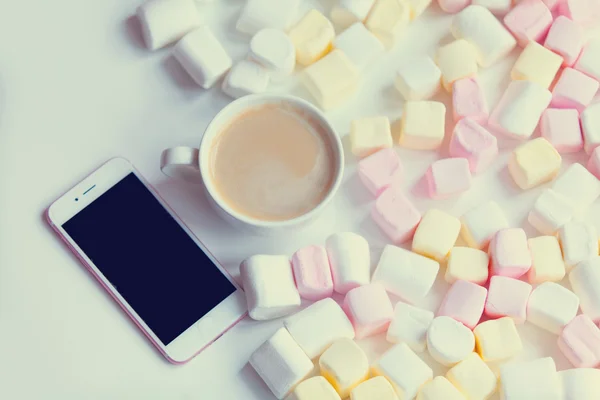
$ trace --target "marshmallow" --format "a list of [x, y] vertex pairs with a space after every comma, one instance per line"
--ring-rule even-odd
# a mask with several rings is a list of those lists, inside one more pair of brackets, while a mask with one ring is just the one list
[[148, 0], [138, 8], [136, 13], [141, 25], [144, 41], [149, 50], [156, 50], [166, 46], [178, 40], [201, 24], [198, 12], [194, 0]]
[[580, 263], [569, 273], [569, 281], [574, 293], [579, 297], [581, 310], [593, 320], [600, 321], [600, 258], [596, 255]]
[[597, 22], [600, 17], [600, 4], [595, 0], [562, 0], [559, 9], [560, 14], [567, 17], [576, 23], [583, 26], [587, 26]]
[[289, 36], [280, 30], [271, 28], [266, 28], [257, 32], [250, 41], [249, 58], [264, 67], [269, 73], [272, 81], [279, 82], [291, 75], [294, 70], [296, 59], [296, 50]]
[[539, 84], [545, 88], [549, 88], [561, 66], [563, 62], [563, 58], [559, 55], [551, 51], [534, 41], [530, 41], [521, 53], [513, 67], [511, 73], [512, 80], [525, 80], [535, 82]]
[[399, 400], [390, 382], [385, 377], [379, 376], [378, 377], [374, 377], [362, 383], [352, 390], [350, 394], [350, 400], [371, 400], [375, 399], [380, 400]]
[[231, 68], [232, 62], [230, 57], [208, 27], [204, 26], [193, 31], [182, 38], [173, 49], [173, 56], [181, 65], [197, 84], [206, 89], [211, 87]]
[[244, 260], [241, 264], [240, 273], [248, 305], [250, 318], [257, 320], [268, 320], [287, 315], [297, 310], [302, 302], [295, 284], [290, 262], [286, 256], [280, 255], [255, 255]]
[[527, 46], [530, 41], [535, 41], [539, 42], [544, 39], [553, 21], [553, 17], [551, 12], [542, 0], [525, 0], [520, 2], [505, 16], [504, 20], [505, 26], [513, 33], [521, 47]]
[[357, 69], [361, 71], [368, 67], [384, 53], [385, 49], [383, 45], [376, 36], [367, 29], [362, 22], [357, 22], [345, 30], [336, 37], [333, 42], [333, 47], [344, 52]]
[[340, 306], [332, 298], [326, 298], [315, 303], [294, 315], [287, 318], [284, 322], [285, 326], [290, 334], [310, 359], [313, 359], [319, 356], [333, 343], [342, 338], [354, 339], [355, 335], [354, 329], [350, 321]]
[[560, 335], [558, 341], [558, 347], [569, 361], [577, 368], [595, 368], [600, 366], [600, 330], [588, 316], [584, 315], [578, 315], [565, 326]]
[[519, 278], [531, 269], [532, 259], [529, 249], [526, 234], [524, 230], [520, 228], [509, 228], [498, 231], [490, 243], [489, 249], [491, 261], [491, 274], [515, 278]]
[[439, 48], [437, 52], [437, 63], [442, 73], [442, 84], [447, 91], [451, 91], [452, 85], [454, 82], [460, 79], [472, 77], [476, 75], [478, 70], [477, 63], [477, 58], [475, 49], [467, 40], [459, 39], [455, 41]]
[[337, 4], [334, 5], [330, 14], [331, 20], [337, 25], [345, 29], [355, 23], [365, 21], [375, 1], [376, 0], [338, 0]]
[[319, 360], [319, 364], [321, 375], [329, 381], [335, 389], [341, 398], [346, 398], [353, 389], [368, 378], [369, 374], [369, 363], [367, 357], [362, 349], [351, 339], [343, 338], [333, 343], [321, 356]]
[[300, 383], [285, 400], [340, 400], [341, 398], [329, 382], [321, 376], [315, 376]]
[[536, 83], [527, 81], [513, 81], [510, 82], [501, 99], [491, 114], [488, 123], [491, 128], [506, 136], [518, 139], [529, 139], [533, 133], [538, 123], [543, 112], [548, 106], [553, 95], [545, 88]]
[[370, 336], [387, 331], [389, 325], [393, 317], [393, 308], [390, 300], [383, 285], [379, 283], [372, 283], [351, 290], [347, 293], [343, 304], [343, 308], [353, 325], [357, 340]]
[[579, 298], [572, 292], [559, 284], [552, 282], [545, 282], [536, 287], [532, 292], [529, 299], [527, 309], [527, 321], [545, 330], [558, 335], [566, 324], [570, 322], [576, 315], [579, 308]]
[[330, 263], [334, 285], [334, 290], [338, 293], [345, 294], [350, 290], [356, 287], [368, 284], [370, 281], [370, 252], [368, 242], [361, 236], [351, 232], [344, 232], [331, 235], [326, 242], [326, 248]]
[[401, 181], [403, 168], [399, 157], [397, 153], [394, 149], [383, 149], [370, 156], [363, 159], [358, 162], [358, 173], [361, 180], [366, 187], [373, 195], [377, 197], [393, 184]]
[[484, 7], [492, 13], [496, 15], [502, 16], [509, 12], [512, 7], [512, 0], [473, 0], [471, 4]]
[[583, 166], [577, 162], [568, 167], [566, 171], [554, 182], [552, 189], [556, 192], [561, 194], [569, 199], [575, 207], [582, 209], [586, 208], [593, 204], [600, 195], [600, 181]]
[[582, 28], [570, 19], [563, 16], [559, 16], [554, 21], [549, 31], [543, 46], [564, 58], [563, 65], [568, 66], [574, 65], [581, 53], [584, 43], [584, 34]]
[[487, 289], [474, 283], [462, 280], [458, 280], [448, 290], [438, 310], [437, 316], [449, 316], [462, 323], [469, 328], [472, 329], [476, 326], [482, 316], [487, 295]]
[[557, 372], [559, 377], [563, 391], [563, 395], [562, 400], [595, 400], [600, 398], [600, 370], [591, 368], [577, 368]]
[[306, 66], [311, 64], [320, 59], [331, 50], [335, 32], [332, 24], [325, 16], [315, 9], [310, 9], [289, 32], [289, 36], [296, 49], [296, 59], [299, 64]]
[[445, 260], [448, 254], [454, 245], [460, 232], [461, 224], [457, 218], [443, 211], [436, 209], [429, 209], [423, 217], [415, 233], [412, 244], [412, 250], [417, 253], [441, 262]]
[[333, 294], [333, 281], [327, 253], [324, 247], [312, 245], [301, 248], [292, 256], [292, 267], [295, 280], [300, 296], [306, 299], [314, 301], [323, 299], [329, 297]]
[[385, 287], [387, 291], [402, 298], [408, 302], [415, 303], [420, 301], [427, 296], [434, 282], [439, 270], [439, 263], [417, 254], [411, 252], [402, 248], [391, 245], [386, 245], [383, 251], [380, 259], [371, 281], [381, 283]]
[[[488, 167], [496, 157], [498, 153], [498, 147], [496, 137], [478, 123], [470, 118], [463, 118], [455, 125], [449, 146], [449, 154], [453, 157], [462, 157], [467, 159], [469, 163], [469, 167], [472, 173], [479, 173]], [[458, 93], [455, 89], [454, 94]]]
[[413, 20], [422, 14], [430, 5], [432, 1], [433, 0], [407, 0], [410, 6], [411, 12], [411, 20]]
[[433, 370], [423, 361], [404, 343], [400, 343], [388, 350], [372, 367], [372, 373], [376, 376], [385, 376], [392, 384], [398, 396], [402, 400], [414, 399], [421, 387], [433, 378]]
[[487, 122], [489, 111], [486, 99], [478, 80], [475, 78], [464, 78], [454, 82], [452, 90], [453, 108], [453, 113], [454, 121], [457, 122], [463, 118], [470, 118], [480, 124], [484, 124]]
[[577, 264], [590, 258], [598, 255], [599, 251], [597, 231], [595, 227], [584, 222], [574, 221], [570, 221], [563, 226], [559, 231], [559, 238], [567, 271], [568, 272]]
[[466, 399], [457, 388], [452, 385], [444, 376], [437, 376], [431, 381], [425, 384], [422, 388], [417, 397], [417, 400], [436, 400], [440, 399], [449, 400], [466, 400]]
[[593, 78], [597, 81], [600, 81], [600, 38], [595, 38], [590, 41], [584, 48], [579, 58], [574, 67], [577, 70]]
[[415, 101], [428, 99], [432, 97], [439, 91], [440, 87], [441, 71], [435, 63], [430, 57], [425, 56], [417, 58], [405, 63], [397, 70], [395, 80], [395, 87], [401, 93], [405, 100], [410, 100]]
[[[510, 8], [510, 0], [479, 0], [479, 5], [475, 5], [477, 1], [473, 1], [473, 5], [466, 8], [454, 17], [451, 27], [451, 31], [455, 38], [467, 40], [473, 47], [475, 51], [478, 64], [483, 67], [489, 67], [507, 56], [516, 46], [516, 40], [512, 35], [491, 12], [485, 8], [486, 3], [490, 8], [492, 3], [496, 4], [496, 10], [506, 10], [506, 2]], [[503, 11], [495, 11], [499, 13], [503, 13]]]
[[386, 341], [393, 343], [398, 343], [405, 342], [413, 351], [420, 352], [426, 349], [427, 340], [427, 331], [434, 318], [434, 313], [399, 301], [394, 308], [394, 316], [387, 332]]
[[439, 5], [442, 10], [448, 13], [457, 13], [464, 9], [465, 7], [469, 5], [470, 1], [468, 0], [438, 0]]
[[580, 114], [589, 106], [600, 86], [600, 82], [586, 75], [581, 72], [571, 68], [565, 68], [553, 89], [552, 96], [552, 100], [550, 106], [556, 108], [575, 108]]
[[588, 161], [587, 167], [590, 172], [597, 178], [600, 179], [600, 148], [597, 147], [592, 153]]
[[473, 331], [477, 345], [477, 351], [485, 362], [503, 361], [513, 357], [519, 353], [522, 349], [522, 343], [513, 319], [509, 317], [505, 317], [498, 319], [485, 321], [477, 326]]
[[247, 0], [236, 25], [236, 29], [241, 32], [252, 36], [262, 29], [267, 28], [273, 28], [283, 30], [287, 30], [293, 21], [299, 8], [300, 0]]
[[407, 26], [410, 20], [411, 12], [410, 6], [407, 2], [396, 0], [376, 0], [366, 20], [365, 25], [384, 45], [388, 49], [393, 47], [398, 37]]
[[500, 366], [500, 395], [502, 400], [531, 400], [535, 399], [554, 400], [561, 400], [561, 388], [559, 382], [555, 364], [551, 357], [547, 357], [531, 361], [510, 363]]
[[543, 114], [540, 123], [541, 135], [552, 144], [559, 153], [572, 153], [577, 152], [583, 149], [583, 140], [579, 118], [579, 114], [577, 110], [573, 109], [555, 109], [549, 108]]
[[446, 108], [443, 103], [430, 101], [407, 101], [404, 106], [404, 113], [401, 120], [400, 145], [404, 147], [419, 150], [430, 150], [439, 148], [443, 142], [445, 131], [445, 122]]
[[581, 123], [584, 140], [584, 146], [586, 153], [590, 154], [596, 147], [600, 146], [600, 103], [589, 106], [581, 114]]
[[379, 116], [375, 117], [371, 117], [356, 119], [351, 122], [350, 137], [351, 145], [353, 154], [361, 158], [368, 156], [382, 149], [393, 147], [393, 144], [389, 118], [384, 116]]
[[448, 158], [435, 161], [429, 168], [426, 174], [430, 197], [436, 199], [445, 199], [461, 193], [470, 189], [472, 181], [471, 173], [469, 167], [469, 161], [465, 158]]
[[487, 365], [481, 359], [477, 353], [471, 353], [467, 358], [453, 367], [447, 372], [446, 377], [467, 399], [476, 400], [484, 400], [490, 398], [496, 389], [497, 383], [497, 379], [495, 375]]
[[475, 283], [482, 286], [488, 281], [488, 274], [489, 258], [487, 253], [478, 249], [457, 246], [452, 249], [448, 258], [447, 266], [445, 276], [446, 282], [452, 284], [458, 280], [463, 280]]
[[473, 332], [463, 324], [447, 316], [439, 316], [433, 320], [427, 332], [427, 348], [430, 355], [439, 363], [446, 366], [452, 366], [465, 359], [475, 350], [475, 338]]
[[553, 11], [556, 10], [563, 1], [564, 0], [542, 0], [549, 10]]
[[403, 195], [398, 187], [390, 187], [382, 193], [376, 201], [372, 209], [371, 214], [374, 221], [391, 240], [394, 244], [401, 244], [413, 238], [416, 229], [421, 219], [421, 214], [409, 200]]
[[492, 318], [509, 317], [513, 319], [515, 323], [524, 323], [526, 319], [527, 303], [532, 290], [532, 286], [525, 282], [512, 278], [501, 276], [493, 276], [490, 281], [484, 312], [487, 316]]
[[549, 281], [558, 282], [564, 278], [566, 271], [559, 242], [556, 236], [541, 236], [534, 238], [529, 238], [528, 243], [532, 258], [532, 265], [528, 273], [527, 278], [530, 283], [540, 283]]
[[222, 89], [224, 93], [233, 98], [237, 98], [252, 94], [259, 94], [265, 92], [269, 83], [269, 75], [268, 71], [258, 64], [247, 60], [242, 60], [235, 64], [231, 69], [223, 82]]
[[315, 63], [305, 69], [303, 82], [309, 92], [315, 99], [321, 108], [327, 110], [336, 107], [349, 98], [355, 93], [359, 76], [359, 72], [348, 57], [340, 50], [336, 49]]
[[521, 145], [512, 152], [508, 165], [509, 171], [515, 183], [523, 190], [527, 190], [553, 180], [557, 176], [562, 162], [562, 158], [556, 149], [544, 138], [539, 137]]
[[465, 240], [469, 247], [480, 249], [485, 249], [488, 245], [496, 233], [502, 229], [508, 228], [509, 224], [500, 206], [495, 201], [488, 201], [466, 212], [461, 218], [461, 237]]
[[280, 328], [275, 334], [258, 348], [250, 357], [249, 362], [270, 389], [277, 399], [284, 399], [294, 387], [308, 376], [313, 371], [313, 364], [285, 328]]
[[575, 211], [573, 206], [568, 198], [551, 189], [545, 189], [536, 200], [533, 207], [529, 213], [528, 218], [529, 223], [541, 233], [545, 235], [555, 235], [559, 229], [571, 220]]

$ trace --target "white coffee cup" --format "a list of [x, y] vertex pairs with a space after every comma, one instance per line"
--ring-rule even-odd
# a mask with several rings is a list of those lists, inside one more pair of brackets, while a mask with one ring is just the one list
[[[161, 170], [168, 176], [181, 179], [193, 183], [202, 183], [206, 191], [211, 204], [217, 213], [236, 227], [248, 230], [258, 234], [276, 234], [283, 231], [292, 230], [307, 224], [315, 219], [331, 201], [340, 186], [343, 177], [344, 167], [344, 156], [343, 147], [339, 136], [321, 111], [307, 101], [292, 96], [264, 94], [244, 96], [232, 102], [222, 109], [209, 124], [202, 138], [199, 148], [185, 147], [177, 147], [164, 150], [161, 157]], [[287, 104], [300, 110], [311, 118], [311, 123], [319, 124], [323, 132], [327, 134], [331, 144], [335, 162], [334, 180], [328, 193], [318, 205], [306, 213], [293, 219], [281, 221], [267, 221], [253, 218], [233, 210], [221, 197], [217, 191], [210, 172], [209, 153], [213, 148], [213, 141], [231, 121], [250, 109], [266, 105], [278, 105]]]

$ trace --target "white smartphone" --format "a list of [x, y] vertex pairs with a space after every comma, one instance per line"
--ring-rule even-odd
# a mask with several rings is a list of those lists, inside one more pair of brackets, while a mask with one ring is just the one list
[[116, 158], [106, 163], [52, 204], [47, 211], [47, 219], [85, 266], [111, 295], [158, 349], [170, 362], [178, 364], [187, 362], [243, 318], [247, 312], [245, 296], [241, 290], [211, 254], [148, 184], [126, 159]]

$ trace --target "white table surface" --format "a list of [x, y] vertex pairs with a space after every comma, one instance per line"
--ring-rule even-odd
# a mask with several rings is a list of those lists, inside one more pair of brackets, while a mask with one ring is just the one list
[[[373, 267], [387, 240], [369, 218], [372, 200], [355, 176], [355, 159], [349, 154], [345, 179], [337, 198], [320, 220], [304, 231], [278, 238], [251, 237], [236, 231], [210, 212], [200, 187], [167, 180], [159, 171], [159, 155], [163, 148], [178, 145], [197, 145], [209, 120], [229, 101], [217, 88], [207, 91], [198, 88], [173, 60], [168, 49], [152, 53], [143, 49], [136, 19], [132, 17], [141, 0], [63, 0], [30, 2], [1, 0], [0, 5], [0, 303], [0, 399], [273, 399], [246, 359], [282, 322], [260, 323], [246, 319], [186, 366], [174, 366], [166, 362], [67, 250], [43, 220], [43, 211], [53, 200], [107, 159], [119, 154], [131, 160], [226, 267], [236, 274], [240, 260], [255, 253], [289, 253], [306, 244], [321, 243], [333, 231], [352, 230], [364, 235], [372, 245]], [[381, 114], [397, 119], [402, 113], [402, 100], [391, 84], [395, 69], [413, 55], [433, 54], [437, 45], [451, 40], [448, 30], [451, 16], [441, 14], [436, 6], [411, 26], [397, 46], [364, 74], [361, 90], [346, 104], [328, 115], [344, 137], [353, 117]], [[523, 226], [530, 235], [537, 235], [524, 218], [542, 187], [522, 193], [514, 187], [505, 167], [510, 144], [506, 144], [494, 167], [474, 179], [473, 189], [458, 198], [442, 202], [425, 199], [420, 179], [431, 161], [447, 155], [447, 145], [438, 153], [399, 149], [406, 171], [405, 189], [421, 211], [435, 206], [459, 215], [488, 198], [499, 201], [513, 226]], [[233, 28], [243, 0], [221, 0], [199, 7], [204, 21], [211, 26], [235, 59], [244, 57], [248, 39], [236, 35]], [[520, 328], [526, 349], [520, 358], [554, 356], [560, 369], [569, 367], [555, 346], [556, 337], [526, 324]], [[494, 106], [509, 79], [508, 72], [517, 55], [516, 50], [512, 56], [481, 74], [489, 102]], [[422, 306], [435, 311], [447, 286], [440, 278]], [[389, 346], [382, 336], [361, 342], [373, 360]], [[306, 97], [307, 93], [294, 82], [276, 90]], [[313, 5], [328, 12], [332, 1], [304, 1], [303, 9]], [[600, 228], [600, 207], [596, 204], [590, 215], [594, 224]], [[565, 166], [574, 161], [585, 161], [585, 155], [565, 156]], [[446, 370], [423, 354], [438, 375]], [[447, 93], [437, 97], [449, 105]]]

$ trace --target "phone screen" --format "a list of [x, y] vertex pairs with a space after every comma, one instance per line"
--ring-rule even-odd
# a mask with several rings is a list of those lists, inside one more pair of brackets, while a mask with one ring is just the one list
[[135, 174], [131, 173], [66, 222], [62, 227], [162, 342], [166, 346], [237, 289], [229, 281], [144, 185]]

